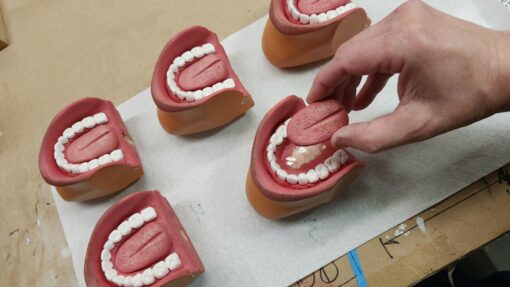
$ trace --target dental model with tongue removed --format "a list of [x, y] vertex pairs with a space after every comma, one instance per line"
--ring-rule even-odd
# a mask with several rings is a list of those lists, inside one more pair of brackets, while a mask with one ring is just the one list
[[190, 239], [168, 201], [157, 191], [141, 191], [129, 195], [122, 199], [107, 210], [97, 223], [91, 235], [87, 249], [84, 267], [84, 277], [88, 287], [101, 287], [112, 286], [139, 287], [143, 286], [160, 287], [181, 287], [186, 286], [204, 272], [204, 267]]
[[170, 40], [164, 48], [156, 64], [151, 85], [151, 91], [153, 99], [157, 107], [158, 118], [162, 126], [168, 133], [176, 135], [184, 135], [196, 133], [216, 128], [228, 124], [242, 115], [254, 105], [253, 100], [238, 78], [231, 66], [225, 52], [216, 35], [204, 27], [194, 26], [179, 33]]
[[319, 61], [333, 56], [339, 46], [357, 34], [370, 25], [370, 20], [364, 10], [348, 0], [271, 0], [269, 16], [262, 38], [262, 48], [269, 61], [274, 65], [281, 68], [295, 67]]
[[288, 96], [275, 105], [265, 116], [260, 124], [255, 137], [252, 150], [250, 167], [248, 173], [246, 187], [247, 198], [255, 210], [264, 217], [271, 219], [280, 219], [304, 211], [333, 200], [335, 196], [346, 190], [348, 186], [360, 172], [364, 164], [343, 149], [337, 150], [330, 142], [332, 135], [339, 129], [348, 123], [348, 116], [344, 107], [337, 100], [325, 100], [306, 106], [301, 98], [294, 96]]
[[119, 113], [111, 102], [97, 98], [85, 98], [77, 101], [64, 108], [51, 122], [44, 136], [39, 155], [39, 167], [42, 176], [47, 183], [54, 186], [64, 200], [73, 201], [83, 201], [103, 197], [122, 190], [134, 182], [143, 175], [142, 165], [134, 145]]

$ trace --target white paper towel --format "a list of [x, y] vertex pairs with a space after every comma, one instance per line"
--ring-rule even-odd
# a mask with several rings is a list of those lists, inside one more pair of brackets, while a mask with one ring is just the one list
[[[169, 200], [189, 234], [206, 268], [206, 272], [193, 286], [282, 286], [290, 284], [340, 256], [380, 233], [440, 201], [476, 180], [510, 161], [510, 114], [502, 114], [426, 142], [403, 147], [376, 155], [356, 154], [368, 164], [364, 172], [351, 188], [339, 201], [323, 206], [296, 218], [279, 221], [265, 220], [253, 211], [245, 197], [245, 178], [249, 163], [253, 137], [260, 121], [268, 109], [283, 97], [290, 94], [305, 96], [319, 67], [293, 70], [280, 70], [270, 65], [262, 54], [260, 41], [265, 17], [226, 39], [223, 43], [235, 70], [247, 88], [252, 94], [256, 104], [244, 117], [222, 129], [204, 134], [186, 137], [177, 137], [166, 134], [159, 125], [148, 89], [121, 105], [119, 109], [136, 144], [145, 168], [145, 175], [132, 187], [111, 199], [84, 203], [66, 203], [53, 191], [65, 234], [72, 252], [73, 260], [80, 286], [85, 286], [83, 276], [84, 257], [90, 234], [96, 222], [106, 209], [119, 199], [134, 191], [153, 189], [160, 190]], [[510, 15], [497, 1], [437, 0], [428, 2], [444, 11], [485, 26], [500, 29], [510, 29]], [[377, 100], [366, 111], [351, 113], [350, 117], [353, 122], [366, 120], [393, 110], [397, 103], [396, 82], [392, 81]], [[377, 22], [403, 1], [365, 0], [358, 3], [366, 8], [371, 18]]]

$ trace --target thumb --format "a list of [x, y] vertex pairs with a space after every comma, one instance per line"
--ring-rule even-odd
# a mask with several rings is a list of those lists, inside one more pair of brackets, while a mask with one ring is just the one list
[[422, 140], [429, 138], [427, 129], [428, 125], [428, 117], [427, 112], [423, 108], [417, 109], [411, 106], [399, 106], [393, 113], [380, 117], [368, 122], [358, 123], [345, 126], [336, 132], [332, 138], [333, 145], [339, 147], [351, 147], [369, 153], [375, 153], [412, 142]]

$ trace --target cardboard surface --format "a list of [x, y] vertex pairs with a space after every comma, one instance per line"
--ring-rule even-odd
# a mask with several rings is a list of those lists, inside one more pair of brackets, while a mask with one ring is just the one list
[[0, 7], [0, 51], [8, 45], [7, 38], [6, 28], [4, 22], [3, 18], [3, 14], [1, 4]]

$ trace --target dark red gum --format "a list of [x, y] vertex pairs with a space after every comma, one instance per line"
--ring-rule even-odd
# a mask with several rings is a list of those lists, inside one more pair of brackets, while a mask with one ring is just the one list
[[[54, 186], [64, 200], [73, 201], [79, 201], [88, 200], [109, 195], [122, 190], [134, 182], [143, 175], [142, 165], [134, 145], [130, 142], [129, 135], [120, 115], [114, 106], [112, 102], [96, 98], [85, 98], [74, 102], [63, 109], [51, 122], [44, 136], [39, 155], [39, 166], [42, 177], [49, 184]], [[118, 148], [122, 149], [124, 156], [123, 160], [105, 165], [85, 173], [74, 175], [63, 170], [57, 166], [54, 157], [54, 146], [58, 139], [66, 128], [88, 116], [90, 116], [103, 111], [108, 116], [108, 123], [104, 124], [113, 130], [118, 140]]]
[[312, 63], [328, 58], [334, 55], [339, 46], [369, 26], [371, 22], [363, 8], [356, 8], [346, 13], [342, 16], [335, 20], [319, 24], [314, 24], [304, 25], [294, 20], [289, 14], [286, 8], [285, 0], [272, 0], [270, 5], [269, 18], [266, 24], [262, 40], [262, 47], [265, 54], [269, 61], [274, 65], [281, 68], [286, 68], [295, 67]]
[[[153, 221], [164, 225], [168, 234], [171, 238], [172, 248], [172, 252], [177, 252], [181, 260], [181, 265], [178, 269], [171, 271], [164, 277], [156, 281], [151, 287], [181, 287], [186, 286], [204, 272], [204, 267], [186, 232], [168, 201], [157, 191], [142, 191], [128, 195], [109, 208], [99, 220], [91, 235], [87, 249], [84, 267], [84, 275], [86, 283], [88, 287], [107, 287], [105, 286], [117, 287], [114, 283], [108, 281], [105, 277], [101, 267], [101, 262], [100, 255], [103, 248], [104, 244], [108, 239], [110, 232], [117, 228], [119, 224], [128, 218], [133, 214], [139, 212], [149, 206], [154, 208], [157, 213], [157, 218]], [[112, 256], [115, 256], [115, 252], [118, 247], [112, 250]], [[138, 230], [131, 232], [130, 237], [140, 230]], [[122, 241], [117, 244], [121, 247]]]
[[346, 190], [349, 184], [354, 180], [361, 170], [364, 164], [349, 153], [349, 160], [339, 171], [331, 175], [327, 179], [316, 184], [310, 184], [304, 187], [296, 185], [284, 184], [276, 179], [268, 166], [266, 158], [266, 148], [272, 134], [277, 127], [290, 117], [305, 108], [305, 103], [301, 98], [294, 96], [288, 96], [275, 105], [264, 117], [257, 131], [253, 145], [250, 166], [247, 177], [246, 190], [248, 199], [256, 211], [263, 216], [270, 219], [279, 219], [307, 210], [332, 200], [339, 194]]
[[[196, 133], [216, 128], [227, 124], [242, 115], [254, 105], [252, 98], [242, 84], [233, 70], [226, 54], [218, 39], [217, 35], [203, 27], [195, 26], [178, 33], [166, 44], [156, 64], [151, 85], [151, 93], [158, 110], [158, 118], [162, 126], [169, 134], [184, 135]], [[228, 71], [228, 77], [234, 80], [236, 87], [217, 92], [201, 100], [193, 102], [182, 101], [168, 88], [166, 74], [169, 67], [177, 56], [183, 55], [181, 53], [206, 43], [212, 43], [215, 47], [216, 53], [222, 60]]]

